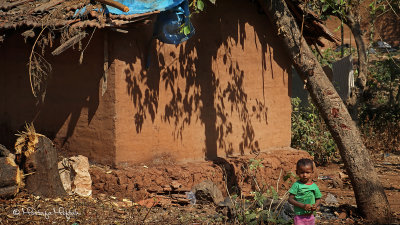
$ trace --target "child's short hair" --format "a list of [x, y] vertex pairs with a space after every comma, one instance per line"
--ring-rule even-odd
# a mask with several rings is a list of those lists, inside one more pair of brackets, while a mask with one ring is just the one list
[[299, 160], [298, 161], [296, 165], [296, 170], [300, 167], [302, 167], [310, 165], [313, 170], [313, 161], [310, 159], [303, 158]]

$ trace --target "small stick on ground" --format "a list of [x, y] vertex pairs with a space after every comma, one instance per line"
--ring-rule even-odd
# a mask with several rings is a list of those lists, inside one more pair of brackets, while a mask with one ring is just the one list
[[150, 212], [152, 208], [156, 205], [156, 201], [154, 200], [152, 205], [149, 209], [142, 221], [142, 223], [143, 225]]

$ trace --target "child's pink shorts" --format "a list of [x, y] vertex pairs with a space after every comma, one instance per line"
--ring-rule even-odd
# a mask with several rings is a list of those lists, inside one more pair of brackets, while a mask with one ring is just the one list
[[315, 225], [315, 219], [314, 215], [296, 215], [294, 218], [294, 225]]

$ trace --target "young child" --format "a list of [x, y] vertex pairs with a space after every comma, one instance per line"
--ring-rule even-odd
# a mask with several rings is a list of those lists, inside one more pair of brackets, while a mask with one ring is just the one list
[[319, 207], [320, 203], [320, 199], [322, 195], [317, 185], [312, 182], [313, 166], [313, 161], [309, 159], [300, 159], [296, 165], [296, 173], [300, 179], [294, 183], [289, 192], [290, 193], [288, 202], [294, 206], [295, 217], [294, 218], [294, 225], [315, 225], [315, 218], [313, 214]]

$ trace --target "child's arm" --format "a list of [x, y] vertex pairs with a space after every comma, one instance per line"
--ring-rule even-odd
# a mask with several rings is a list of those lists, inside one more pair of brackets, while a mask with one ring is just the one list
[[310, 204], [304, 204], [299, 202], [294, 199], [295, 195], [291, 194], [289, 196], [288, 202], [293, 205], [308, 211], [311, 211], [312, 207]]

